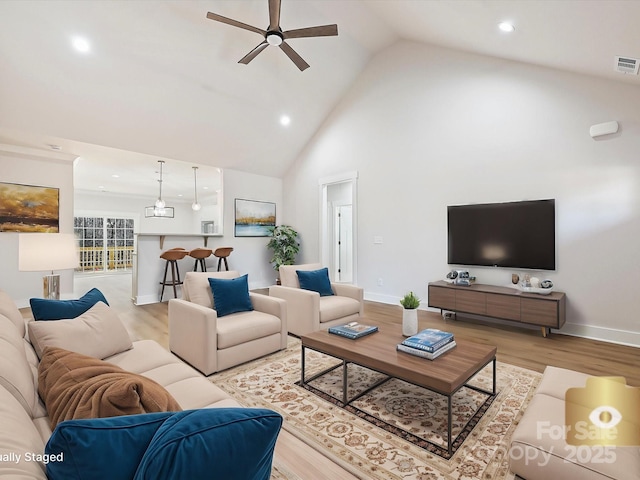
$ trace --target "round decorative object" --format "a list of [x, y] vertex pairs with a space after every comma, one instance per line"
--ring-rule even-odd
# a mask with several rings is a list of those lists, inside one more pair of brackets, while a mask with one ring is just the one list
[[530, 279], [531, 287], [535, 288], [539, 288], [540, 284], [540, 282], [539, 278], [535, 277], [531, 277]]
[[517, 274], [512, 274], [511, 278], [512, 284], [517, 285], [520, 279], [519, 275]]
[[545, 289], [552, 288], [553, 288], [553, 283], [551, 280], [547, 279], [540, 281], [540, 287]]

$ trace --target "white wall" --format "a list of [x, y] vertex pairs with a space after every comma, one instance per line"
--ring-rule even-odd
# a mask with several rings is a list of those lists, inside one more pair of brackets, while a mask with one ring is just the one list
[[[276, 203], [276, 224], [284, 224], [282, 209], [282, 179], [225, 169], [224, 174], [224, 244], [235, 248], [229, 259], [229, 268], [240, 272], [249, 274], [248, 278], [250, 288], [259, 288], [275, 284], [276, 274], [269, 262], [271, 256], [266, 247], [269, 237], [234, 237], [234, 203], [235, 198]], [[317, 180], [315, 187], [317, 192]]]
[[[59, 188], [59, 208], [60, 216], [59, 229], [61, 233], [73, 233], [73, 190], [72, 157], [58, 153], [11, 146], [0, 146], [0, 182], [23, 184]], [[43, 276], [48, 272], [18, 272], [18, 233], [8, 232], [0, 232], [0, 285], [0, 289], [6, 291], [21, 308], [29, 305], [29, 299], [33, 297], [42, 297], [43, 289]], [[71, 295], [73, 291], [73, 275], [71, 270], [56, 272], [61, 275], [61, 295]]]
[[[557, 222], [557, 271], [537, 275], [554, 281], [557, 290], [567, 292], [567, 323], [562, 332], [640, 345], [640, 298], [635, 280], [640, 263], [640, 248], [636, 245], [640, 232], [640, 90], [635, 86], [403, 41], [375, 56], [284, 178], [285, 221], [301, 231], [303, 262], [318, 259], [318, 178], [358, 170], [358, 279], [368, 298], [395, 304], [408, 289], [417, 292], [427, 304], [427, 282], [442, 279], [450, 268], [446, 262], [446, 206], [457, 204], [555, 198]], [[470, 268], [480, 283], [508, 285], [512, 269]], [[589, 135], [590, 125], [617, 119], [621, 126], [620, 133], [594, 140]], [[373, 245], [373, 236], [383, 236], [383, 244]]]

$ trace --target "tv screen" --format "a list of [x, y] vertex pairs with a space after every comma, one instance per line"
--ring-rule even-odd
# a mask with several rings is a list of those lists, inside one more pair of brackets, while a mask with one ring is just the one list
[[542, 270], [555, 270], [555, 201], [552, 199], [542, 200], [500, 203], [448, 206], [448, 264], [504, 267]]

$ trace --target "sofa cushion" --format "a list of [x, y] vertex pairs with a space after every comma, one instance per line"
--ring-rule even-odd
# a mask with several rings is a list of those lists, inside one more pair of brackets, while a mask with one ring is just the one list
[[309, 271], [299, 270], [297, 272], [300, 288], [307, 290], [314, 291], [320, 294], [320, 296], [329, 296], [334, 295], [331, 285], [327, 267], [321, 269]]
[[129, 349], [133, 346], [127, 331], [114, 310], [102, 302], [98, 302], [87, 311], [74, 319], [56, 320], [44, 322], [29, 322], [28, 327], [30, 340], [37, 354], [41, 357], [45, 347], [49, 346], [62, 348], [101, 359]]
[[176, 414], [166, 420], [156, 433], [140, 464], [133, 480], [168, 478], [202, 479], [207, 478], [269, 480], [270, 476], [275, 445], [282, 423], [282, 416], [272, 410], [245, 408], [222, 408], [185, 411]]
[[117, 366], [92, 357], [54, 347], [46, 347], [39, 366], [38, 391], [48, 410], [52, 430], [60, 421], [81, 418], [94, 418], [164, 411], [177, 411], [182, 410], [176, 400], [158, 383], [146, 377], [126, 371]]
[[218, 318], [234, 313], [252, 311], [253, 307], [250, 299], [248, 285], [248, 275], [246, 275], [231, 279], [210, 278], [208, 279], [213, 295], [213, 301]]
[[24, 337], [26, 332], [25, 321], [16, 305], [11, 297], [4, 291], [0, 290], [0, 314], [6, 316], [10, 320], [11, 320], [17, 329], [20, 336]]
[[610, 447], [596, 446], [592, 447], [586, 446], [575, 447], [567, 445], [564, 439], [565, 401], [555, 397], [537, 393], [532, 399], [512, 436], [509, 457], [511, 471], [528, 480], [559, 479], [602, 480], [602, 478], [629, 479], [637, 479], [637, 473], [640, 469], [640, 455], [637, 447]]
[[48, 480], [69, 480], [78, 479], [107, 480], [132, 479], [155, 433], [167, 419], [175, 413], [169, 412], [160, 412], [107, 418], [72, 420], [61, 422], [56, 428], [47, 443], [45, 453], [52, 455], [62, 455], [63, 461], [48, 463], [47, 468]]
[[223, 272], [187, 272], [183, 282], [183, 299], [200, 305], [209, 308], [214, 308], [213, 295], [208, 279], [213, 278], [233, 279], [239, 276], [238, 271], [225, 271]]
[[93, 288], [86, 293], [80, 298], [75, 300], [59, 300], [35, 298], [30, 299], [30, 303], [33, 316], [35, 320], [54, 320], [75, 318], [87, 311], [97, 303], [102, 302], [108, 305], [107, 301], [103, 294], [97, 288]]
[[0, 437], [0, 459], [7, 459], [0, 461], [0, 478], [23, 479], [39, 479], [46, 480], [44, 468], [42, 464], [27, 456], [44, 452], [44, 443], [30, 416], [12, 394], [0, 386], [0, 426], [2, 433]]
[[323, 297], [320, 297], [320, 323], [328, 322], [354, 314], [358, 314], [360, 311], [360, 302], [352, 298], [339, 296], [327, 296]]
[[578, 387], [585, 387], [586, 382], [590, 375], [576, 371], [550, 366], [546, 366], [543, 377], [536, 391], [538, 393], [549, 395], [564, 401], [567, 389]]
[[280, 319], [273, 315], [257, 311], [250, 312], [242, 312], [227, 316], [223, 318], [218, 318], [217, 327], [217, 344], [219, 350], [246, 343], [253, 340], [280, 333], [282, 329], [282, 324]]
[[3, 315], [0, 315], [0, 386], [7, 390], [17, 400], [28, 415], [33, 417], [38, 400], [32, 371], [27, 359], [24, 343], [24, 339], [20, 337], [20, 335], [13, 322]]
[[280, 280], [282, 286], [296, 288], [300, 288], [297, 271], [303, 270], [304, 271], [317, 270], [322, 268], [322, 265], [319, 263], [310, 263], [312, 264], [289, 265], [284, 265], [279, 268], [279, 272]]

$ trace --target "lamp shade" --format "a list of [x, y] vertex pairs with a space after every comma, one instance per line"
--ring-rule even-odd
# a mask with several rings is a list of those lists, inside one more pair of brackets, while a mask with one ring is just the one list
[[28, 233], [24, 234], [19, 234], [19, 271], [50, 271], [76, 268], [79, 264], [78, 254], [78, 250], [74, 234], [50, 233]]

